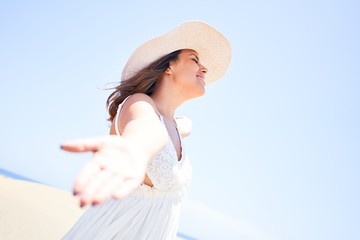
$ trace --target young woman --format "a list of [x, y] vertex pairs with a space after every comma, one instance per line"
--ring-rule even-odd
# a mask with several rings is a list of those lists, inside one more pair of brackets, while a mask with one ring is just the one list
[[77, 152], [90, 151], [94, 152], [93, 158], [83, 169], [75, 181], [74, 194], [78, 195], [82, 205], [92, 204], [69, 232], [63, 237], [66, 239], [175, 239], [177, 231], [181, 204], [191, 177], [191, 166], [182, 145], [181, 138], [190, 134], [190, 121], [186, 118], [174, 118], [175, 110], [187, 100], [201, 96], [205, 93], [205, 86], [220, 78], [225, 73], [231, 58], [231, 47], [226, 38], [214, 28], [202, 22], [194, 21], [184, 23], [167, 33], [144, 43], [132, 54], [123, 71], [121, 82], [107, 100], [111, 123], [110, 136], [104, 137], [71, 141], [63, 144], [62, 148], [67, 151]]

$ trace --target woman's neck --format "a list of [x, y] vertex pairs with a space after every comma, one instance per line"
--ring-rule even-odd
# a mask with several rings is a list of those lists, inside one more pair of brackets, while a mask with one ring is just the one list
[[172, 119], [173, 119], [176, 109], [184, 102], [178, 95], [175, 91], [171, 91], [170, 89], [164, 89], [158, 88], [151, 96], [157, 108], [161, 115], [167, 118]]

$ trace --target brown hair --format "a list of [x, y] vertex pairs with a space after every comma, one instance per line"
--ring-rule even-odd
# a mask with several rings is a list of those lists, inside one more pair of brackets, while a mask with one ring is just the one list
[[108, 118], [109, 122], [113, 120], [116, 114], [118, 106], [129, 96], [136, 93], [143, 93], [151, 96], [156, 88], [156, 84], [161, 78], [166, 70], [169, 66], [170, 61], [174, 61], [177, 60], [179, 53], [180, 55], [181, 50], [177, 50], [165, 56], [160, 58], [141, 70], [134, 76], [126, 80], [121, 81], [119, 85], [110, 89], [115, 89], [110, 95], [107, 100], [106, 103], [110, 117]]

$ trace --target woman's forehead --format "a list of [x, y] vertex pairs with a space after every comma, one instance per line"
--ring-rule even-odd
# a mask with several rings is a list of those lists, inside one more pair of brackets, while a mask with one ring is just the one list
[[197, 56], [198, 56], [198, 54], [195, 50], [191, 49], [184, 49], [180, 52], [182, 53], [189, 54], [193, 54]]
[[189, 56], [193, 55], [194, 56], [199, 60], [199, 55], [195, 50], [189, 49], [183, 49], [180, 54], [184, 56]]

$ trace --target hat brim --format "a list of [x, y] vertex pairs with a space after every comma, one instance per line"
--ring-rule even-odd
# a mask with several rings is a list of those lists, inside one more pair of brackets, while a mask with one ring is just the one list
[[221, 33], [211, 26], [205, 23], [198, 21], [192, 21], [183, 23], [169, 32], [148, 41], [143, 44], [135, 50], [129, 59], [123, 70], [121, 80], [124, 81], [134, 76], [138, 72], [156, 60], [172, 52], [183, 49], [190, 49], [194, 50], [198, 53], [201, 64], [207, 68], [208, 70], [205, 81], [207, 86], [208, 85], [221, 78], [225, 73], [231, 61], [231, 46], [229, 42]]

